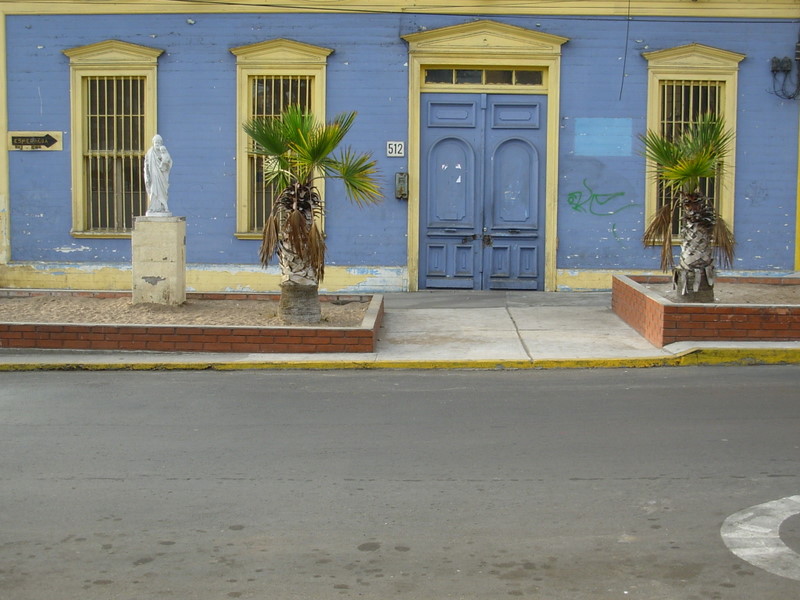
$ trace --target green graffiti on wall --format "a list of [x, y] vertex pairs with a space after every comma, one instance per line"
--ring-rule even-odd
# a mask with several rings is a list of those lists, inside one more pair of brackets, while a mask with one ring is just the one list
[[600, 194], [596, 193], [588, 184], [585, 178], [582, 183], [586, 191], [580, 190], [568, 193], [567, 201], [571, 208], [577, 212], [582, 212], [598, 216], [609, 216], [614, 215], [627, 208], [637, 205], [632, 202], [625, 202], [624, 198], [625, 192], [619, 192]]

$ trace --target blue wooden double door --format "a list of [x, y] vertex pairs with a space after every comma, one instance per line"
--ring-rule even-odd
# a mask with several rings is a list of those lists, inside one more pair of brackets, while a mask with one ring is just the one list
[[442, 94], [422, 94], [420, 233], [420, 288], [502, 289], [543, 290], [544, 252], [543, 218], [545, 191], [546, 95]]

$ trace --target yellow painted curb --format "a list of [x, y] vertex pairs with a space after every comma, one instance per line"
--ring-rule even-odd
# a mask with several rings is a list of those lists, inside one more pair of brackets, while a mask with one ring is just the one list
[[689, 350], [677, 356], [680, 360], [679, 366], [702, 365], [743, 365], [800, 364], [800, 348], [761, 348], [757, 349], [737, 348], [701, 348]]
[[626, 358], [550, 359], [522, 360], [439, 360], [385, 361], [363, 360], [333, 361], [301, 361], [193, 362], [134, 362], [104, 363], [78, 362], [48, 363], [26, 362], [0, 364], [0, 372], [24, 371], [170, 371], [212, 370], [221, 371], [250, 370], [500, 370], [565, 369], [637, 368], [729, 365], [775, 365], [800, 364], [800, 348], [694, 348], [672, 356]]

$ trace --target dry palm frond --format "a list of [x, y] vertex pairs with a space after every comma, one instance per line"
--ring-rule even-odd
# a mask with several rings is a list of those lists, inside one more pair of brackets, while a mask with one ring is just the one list
[[676, 206], [674, 203], [668, 203], [659, 208], [652, 220], [645, 230], [642, 239], [645, 246], [656, 245], [660, 245], [660, 268], [665, 271], [671, 269], [674, 264], [674, 260], [672, 252], [672, 228], [673, 216]]
[[307, 258], [308, 262], [317, 274], [319, 281], [323, 281], [324, 275], [325, 252], [326, 250], [324, 237], [316, 222], [313, 222], [308, 234], [308, 246], [307, 250], [308, 254]]
[[282, 233], [285, 237], [285, 242], [293, 253], [297, 255], [300, 259], [305, 260], [307, 256], [308, 226], [308, 219], [302, 210], [294, 209], [289, 211], [282, 228]]
[[726, 221], [718, 215], [712, 233], [715, 254], [719, 263], [722, 268], [729, 268], [732, 264], [735, 252], [736, 241]]
[[262, 241], [259, 252], [259, 256], [261, 264], [266, 267], [275, 253], [278, 245], [278, 220], [277, 216], [274, 212], [269, 215], [265, 221], [264, 227], [262, 231]]

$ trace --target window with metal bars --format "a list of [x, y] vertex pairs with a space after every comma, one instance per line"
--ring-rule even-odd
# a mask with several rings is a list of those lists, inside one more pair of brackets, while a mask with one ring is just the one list
[[143, 179], [143, 164], [145, 149], [144, 121], [145, 117], [145, 76], [83, 76], [84, 119], [83, 152], [83, 170], [85, 201], [85, 227], [86, 231], [115, 233], [128, 232], [132, 229], [134, 217], [145, 214], [147, 207], [147, 197]]
[[[670, 139], [678, 136], [702, 115], [710, 113], [720, 116], [723, 105], [724, 81], [714, 80], [661, 80], [660, 85], [660, 111], [659, 125], [661, 134]], [[712, 199], [716, 209], [720, 211], [720, 196], [716, 178], [703, 178], [700, 183], [700, 191], [708, 198]], [[670, 191], [664, 186], [663, 182], [659, 182], [657, 192], [657, 207], [659, 208], [670, 200]], [[679, 235], [681, 214], [677, 210], [673, 217], [672, 231], [674, 236]]]
[[[248, 119], [266, 117], [278, 117], [287, 106], [296, 105], [309, 112], [312, 108], [313, 76], [260, 75], [248, 77], [249, 103]], [[254, 153], [254, 144], [251, 139], [248, 143], [248, 189], [247, 226], [249, 232], [260, 232], [267, 216], [271, 210], [274, 198], [277, 192], [275, 186], [265, 182], [263, 157]]]

